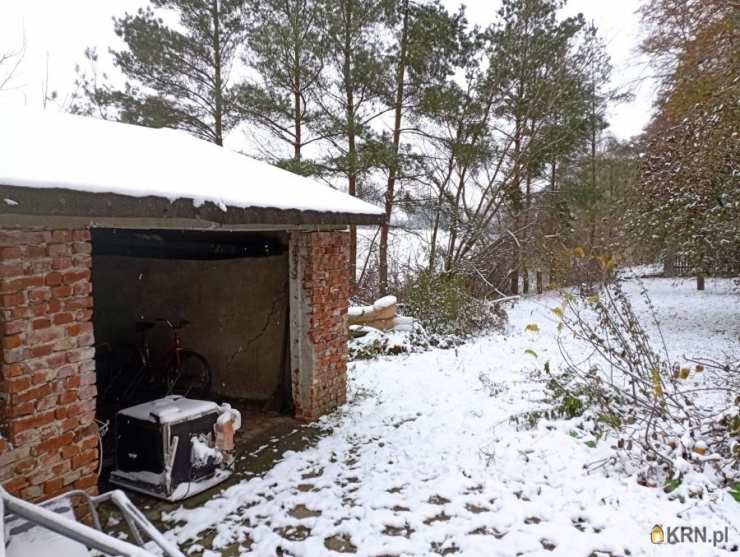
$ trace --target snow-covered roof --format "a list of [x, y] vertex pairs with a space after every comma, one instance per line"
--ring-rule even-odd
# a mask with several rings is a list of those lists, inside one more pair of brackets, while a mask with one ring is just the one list
[[[195, 207], [211, 202], [226, 212], [229, 208], [254, 208], [377, 216], [382, 213], [381, 209], [316, 181], [280, 169], [269, 164], [198, 139], [185, 132], [171, 129], [155, 129], [66, 114], [15, 109], [0, 111], [0, 185], [33, 188], [59, 188], [91, 193], [117, 194], [139, 198], [153, 196], [170, 200], [191, 199]], [[13, 205], [11, 200], [0, 205]]]

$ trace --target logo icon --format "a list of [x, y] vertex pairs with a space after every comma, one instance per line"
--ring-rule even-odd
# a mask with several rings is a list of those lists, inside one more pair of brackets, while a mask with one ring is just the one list
[[663, 544], [665, 541], [664, 531], [661, 525], [656, 524], [651, 531], [650, 537], [653, 544]]

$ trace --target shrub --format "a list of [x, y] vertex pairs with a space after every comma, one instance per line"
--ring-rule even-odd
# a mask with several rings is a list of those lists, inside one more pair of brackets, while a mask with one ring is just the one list
[[396, 355], [411, 351], [412, 346], [409, 342], [406, 334], [402, 333], [395, 333], [388, 334], [378, 330], [366, 326], [360, 335], [353, 333], [353, 329], [350, 330], [351, 336], [348, 348], [350, 361], [372, 359], [384, 355]]
[[464, 337], [476, 334], [486, 330], [502, 327], [506, 321], [506, 313], [499, 305], [474, 297], [467, 288], [462, 278], [446, 273], [431, 273], [424, 270], [407, 285], [404, 295], [404, 311], [417, 320], [429, 335], [453, 335]]
[[362, 360], [373, 359], [380, 356], [393, 356], [406, 353], [426, 351], [431, 347], [445, 349], [453, 348], [463, 342], [461, 338], [456, 336], [428, 334], [419, 323], [415, 322], [411, 330], [397, 331], [381, 331], [370, 327], [354, 326], [350, 327], [350, 338], [348, 346], [349, 360]]
[[[610, 435], [616, 437], [614, 457], [594, 463], [592, 468], [609, 467], [637, 477], [642, 485], [661, 486], [673, 496], [702, 496], [703, 492], [729, 485], [737, 479], [740, 466], [740, 400], [737, 394], [738, 365], [696, 360], [681, 362], [672, 361], [662, 342], [656, 345], [649, 337], [617, 279], [593, 287], [583, 287], [578, 294], [566, 294], [562, 305], [553, 309], [560, 322], [559, 330], [591, 346], [596, 357], [580, 362], [569, 354], [566, 343], [558, 342], [567, 364], [563, 372], [553, 372], [547, 364], [541, 374], [545, 384], [545, 401], [549, 407], [515, 417], [515, 424], [534, 427], [541, 418], [575, 419], [577, 429], [593, 435], [598, 440]], [[699, 391], [710, 394], [714, 402], [709, 408], [697, 403], [695, 397]], [[660, 326], [644, 287], [641, 292], [659, 332]], [[693, 474], [690, 485], [682, 486], [682, 479], [689, 473]], [[697, 482], [697, 473], [702, 474], [702, 482]]]

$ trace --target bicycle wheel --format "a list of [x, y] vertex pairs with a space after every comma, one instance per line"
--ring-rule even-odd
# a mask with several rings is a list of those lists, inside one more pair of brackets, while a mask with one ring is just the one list
[[137, 345], [131, 343], [127, 343], [117, 347], [114, 352], [113, 358], [115, 363], [115, 380], [112, 385], [112, 395], [117, 399], [120, 404], [125, 404], [137, 402], [139, 398], [143, 395], [142, 390], [146, 388], [144, 384], [144, 380], [146, 364], [144, 355]]
[[113, 393], [113, 388], [117, 379], [117, 368], [114, 359], [113, 351], [108, 343], [103, 343], [94, 346], [95, 350], [95, 359], [96, 381], [98, 391], [97, 402], [109, 402]]
[[170, 389], [170, 394], [178, 394], [186, 397], [201, 398], [206, 397], [210, 393], [212, 377], [210, 366], [204, 356], [192, 351], [184, 350], [180, 354], [180, 364], [179, 368], [173, 363], [168, 373]]

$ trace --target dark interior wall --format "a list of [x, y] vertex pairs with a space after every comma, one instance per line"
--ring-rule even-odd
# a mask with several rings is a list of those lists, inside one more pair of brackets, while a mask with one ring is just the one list
[[[192, 323], [181, 330], [184, 346], [205, 355], [213, 369], [213, 389], [216, 394], [252, 400], [268, 400], [280, 385], [286, 364], [288, 302], [288, 253], [270, 256], [212, 260], [172, 259], [102, 254], [96, 254], [94, 245], [92, 279], [93, 284], [95, 337], [97, 343], [107, 342], [112, 345], [138, 339], [133, 325], [139, 319], [152, 320], [158, 317], [187, 319]], [[152, 345], [160, 346], [167, 337], [167, 330], [160, 326], [152, 334]]]

